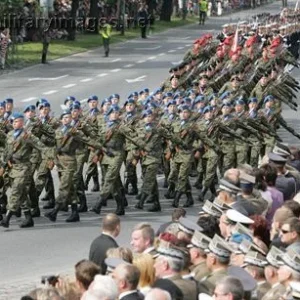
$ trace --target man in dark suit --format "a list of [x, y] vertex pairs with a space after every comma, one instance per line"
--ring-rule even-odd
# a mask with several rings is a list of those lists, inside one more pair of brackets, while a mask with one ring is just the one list
[[102, 234], [93, 241], [90, 247], [89, 260], [92, 261], [101, 267], [101, 274], [105, 275], [106, 271], [106, 266], [104, 262], [106, 255], [107, 250], [111, 248], [117, 248], [118, 246], [117, 241], [116, 243], [115, 238], [119, 235], [120, 231], [120, 218], [115, 214], [111, 213], [106, 215], [103, 219], [102, 224]]
[[117, 284], [119, 292], [119, 296], [118, 299], [121, 300], [143, 300], [144, 298], [143, 294], [139, 293], [137, 289], [139, 281], [140, 276], [140, 272], [138, 268], [136, 266], [129, 264], [121, 264], [117, 266], [113, 272], [112, 276]]

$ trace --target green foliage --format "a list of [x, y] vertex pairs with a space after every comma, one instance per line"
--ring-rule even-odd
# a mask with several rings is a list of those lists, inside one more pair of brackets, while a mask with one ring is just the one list
[[16, 14], [21, 13], [23, 9], [24, 1], [22, 0], [1, 0], [0, 3], [0, 15], [2, 16], [6, 16], [10, 14]]

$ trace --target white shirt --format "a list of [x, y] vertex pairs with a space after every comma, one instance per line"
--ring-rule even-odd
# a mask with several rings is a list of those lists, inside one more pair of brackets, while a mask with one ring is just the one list
[[155, 247], [152, 246], [148, 248], [143, 251], [143, 253], [146, 253], [144, 254], [149, 253], [154, 250], [155, 250]]
[[126, 296], [137, 292], [137, 290], [132, 290], [124, 292], [119, 295], [119, 299], [121, 299]]

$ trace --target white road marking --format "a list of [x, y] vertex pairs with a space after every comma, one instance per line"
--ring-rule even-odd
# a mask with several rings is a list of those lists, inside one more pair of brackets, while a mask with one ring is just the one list
[[33, 78], [29, 78], [28, 81], [53, 81], [61, 79], [66, 77], [70, 75], [64, 75], [62, 76], [57, 77], [45, 78], [39, 77]]
[[37, 99], [37, 97], [30, 97], [25, 99], [24, 99], [19, 102], [30, 102]]
[[111, 63], [117, 62], [122, 60], [121, 59], [121, 58], [118, 58], [111, 61]]
[[87, 78], [80, 80], [80, 82], [88, 82], [94, 80], [91, 78]]
[[125, 80], [129, 83], [138, 82], [144, 81], [147, 76], [145, 75], [138, 77], [134, 79], [127, 79]]
[[97, 77], [104, 77], [108, 75], [107, 73], [100, 73], [102, 74], [98, 74]]
[[134, 50], [145, 50], [146, 51], [157, 50], [161, 48], [161, 46], [155, 46], [157, 47], [153, 47], [149, 48], [151, 47], [141, 48], [134, 48]]
[[149, 57], [148, 60], [152, 60], [158, 58], [155, 56], [151, 56], [153, 57]]
[[184, 49], [184, 47], [177, 47], [178, 50], [180, 50]]
[[188, 37], [183, 37], [182, 40], [186, 40], [190, 38], [190, 36], [186, 36]]
[[128, 64], [123, 67], [125, 68], [129, 68], [135, 66], [132, 64]]
[[59, 92], [56, 90], [49, 90], [51, 91], [44, 92], [43, 95], [49, 95]]
[[145, 61], [146, 60], [141, 60], [136, 63], [144, 63]]
[[170, 50], [169, 49], [168, 53], [173, 53], [177, 50], [172, 50], [174, 49]]
[[73, 83], [71, 84], [69, 84], [62, 87], [64, 88], [70, 88], [74, 86], [75, 86], [77, 85]]
[[165, 53], [162, 53], [158, 54], [158, 56], [162, 56], [166, 54]]
[[115, 73], [121, 71], [121, 69], [114, 69], [109, 72], [111, 72]]
[[185, 47], [188, 47], [192, 44], [186, 44]]

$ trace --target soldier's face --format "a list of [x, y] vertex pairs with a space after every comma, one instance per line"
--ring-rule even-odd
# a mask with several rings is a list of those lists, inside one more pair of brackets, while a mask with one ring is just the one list
[[43, 107], [40, 112], [41, 112], [42, 117], [43, 116], [47, 116], [50, 112], [50, 108], [48, 107]]
[[16, 129], [21, 129], [23, 127], [24, 123], [24, 119], [20, 118], [16, 119], [13, 121], [13, 128]]
[[249, 109], [252, 110], [257, 108], [257, 103], [252, 102], [250, 103], [249, 104]]
[[68, 100], [66, 103], [66, 105], [69, 109], [73, 103], [73, 101], [72, 100]]
[[173, 78], [171, 82], [171, 83], [173, 87], [177, 87], [178, 85], [178, 79], [177, 78]]
[[172, 114], [173, 112], [174, 114], [176, 110], [176, 106], [174, 105], [169, 105], [168, 108], [168, 112]]
[[244, 259], [245, 255], [243, 254], [238, 254], [232, 253], [230, 259], [230, 264], [234, 266], [239, 266], [241, 267], [244, 263]]
[[289, 279], [290, 279], [291, 275], [291, 271], [289, 269], [289, 267], [288, 267], [284, 265], [285, 266], [281, 266], [278, 270], [278, 280], [280, 283], [284, 283], [285, 282]]
[[12, 111], [13, 107], [13, 104], [11, 103], [6, 103], [6, 111]]
[[29, 111], [25, 113], [25, 117], [28, 119], [30, 119], [34, 117], [35, 115], [35, 111]]
[[230, 113], [231, 109], [229, 106], [224, 106], [222, 109], [223, 116], [224, 115], [228, 115]]
[[103, 112], [107, 112], [111, 105], [111, 104], [112, 103], [108, 102], [104, 104], [102, 108]]
[[269, 109], [273, 107], [274, 105], [274, 101], [269, 101], [265, 103], [265, 107]]
[[112, 98], [111, 101], [113, 105], [117, 105], [119, 103], [119, 99], [117, 98]]
[[191, 113], [187, 110], [183, 110], [185, 111], [180, 112], [180, 119], [183, 120], [187, 120], [189, 118], [190, 114]]
[[235, 107], [235, 111], [238, 113], [242, 112], [244, 110], [244, 106], [239, 104], [238, 103]]
[[206, 120], [211, 120], [213, 116], [213, 113], [214, 112], [210, 111], [206, 113], [205, 114], [204, 116]]
[[62, 122], [63, 125], [67, 125], [71, 123], [72, 119], [71, 115], [65, 115], [64, 117], [63, 115]]
[[73, 109], [72, 112], [72, 117], [73, 119], [77, 119], [79, 117], [80, 113], [80, 111], [76, 109]]
[[232, 85], [235, 89], [236, 88], [239, 86], [239, 80], [238, 79], [234, 79], [233, 81], [232, 79]]
[[156, 94], [155, 97], [158, 101], [160, 101], [162, 97], [162, 92], [161, 94], [160, 92]]
[[265, 86], [266, 85], [268, 80], [267, 77], [262, 77], [260, 81], [261, 83], [261, 85]]
[[0, 107], [0, 116], [3, 116], [5, 113], [5, 108], [4, 107]]
[[114, 112], [110, 113], [110, 115], [109, 119], [112, 121], [114, 121], [118, 119], [119, 117], [119, 112], [113, 111]]
[[135, 106], [134, 104], [130, 103], [126, 105], [126, 112], [132, 112], [134, 110]]
[[95, 100], [91, 100], [90, 102], [89, 100], [89, 105], [90, 109], [95, 109], [97, 107], [98, 103], [99, 102]]
[[149, 114], [151, 115], [147, 115], [145, 118], [145, 122], [148, 123], [152, 123], [152, 122], [154, 118], [153, 114]]
[[206, 86], [208, 81], [206, 78], [204, 78], [200, 80], [199, 83], [200, 86]]

